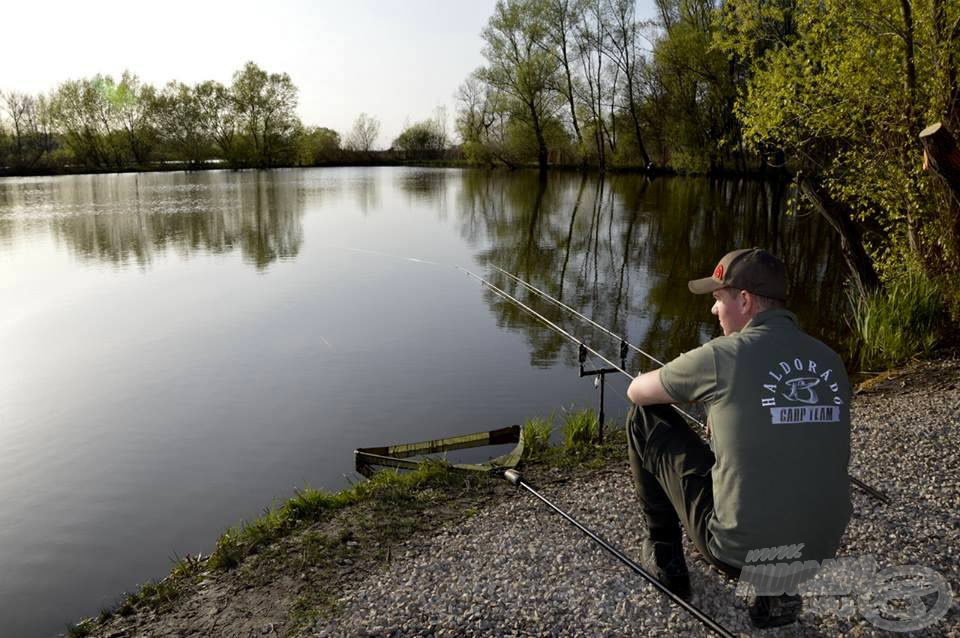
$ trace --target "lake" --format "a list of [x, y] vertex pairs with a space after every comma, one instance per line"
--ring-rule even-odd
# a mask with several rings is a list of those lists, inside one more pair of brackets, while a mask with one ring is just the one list
[[[758, 181], [556, 173], [541, 182], [536, 173], [390, 167], [13, 178], [0, 179], [0, 616], [5, 636], [54, 636], [69, 623], [118, 602], [122, 592], [168, 573], [173, 557], [211, 551], [219, 533], [305, 485], [336, 490], [353, 481], [353, 449], [485, 430], [597, 404], [592, 380], [577, 378], [577, 348], [455, 268], [459, 264], [515, 294], [614, 359], [618, 343], [549, 305], [531, 298], [492, 267], [514, 272], [660, 358], [671, 358], [719, 333], [707, 298], [690, 295], [685, 281], [710, 274], [719, 257], [732, 248], [761, 245], [784, 257], [791, 283], [791, 305], [809, 331], [833, 344], [840, 344], [843, 264], [831, 229], [817, 217], [786, 215], [787, 187]], [[622, 419], [626, 378], [608, 378], [607, 418]], [[627, 363], [634, 372], [649, 364], [632, 356]]]

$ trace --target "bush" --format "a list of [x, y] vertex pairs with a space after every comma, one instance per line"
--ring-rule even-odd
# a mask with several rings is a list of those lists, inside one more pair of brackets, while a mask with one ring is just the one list
[[902, 364], [911, 359], [930, 355], [938, 344], [942, 335], [942, 320], [945, 307], [943, 291], [937, 282], [916, 271], [911, 271], [890, 283], [884, 291], [878, 291], [863, 297], [850, 293], [852, 311], [849, 323], [852, 331], [852, 360], [864, 370], [893, 367]]

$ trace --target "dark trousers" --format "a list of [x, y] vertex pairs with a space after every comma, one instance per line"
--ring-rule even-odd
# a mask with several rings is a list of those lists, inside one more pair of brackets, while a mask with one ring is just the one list
[[732, 577], [739, 577], [740, 570], [717, 559], [708, 548], [709, 531], [706, 526], [714, 510], [711, 470], [715, 462], [714, 454], [677, 412], [667, 405], [633, 407], [628, 418], [628, 454], [634, 481], [641, 506], [647, 520], [651, 540], [671, 542], [681, 539], [681, 525], [697, 549], [708, 562]]

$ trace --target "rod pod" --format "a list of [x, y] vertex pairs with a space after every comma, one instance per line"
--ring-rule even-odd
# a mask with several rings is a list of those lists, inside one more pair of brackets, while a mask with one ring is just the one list
[[736, 638], [734, 634], [715, 621], [699, 609], [674, 593], [655, 577], [621, 551], [585, 526], [543, 496], [526, 482], [519, 471], [512, 469], [504, 471], [504, 477], [513, 485], [519, 488], [524, 488], [596, 542], [604, 549], [625, 564], [673, 601], [692, 615], [708, 628], [720, 636], [727, 638]]

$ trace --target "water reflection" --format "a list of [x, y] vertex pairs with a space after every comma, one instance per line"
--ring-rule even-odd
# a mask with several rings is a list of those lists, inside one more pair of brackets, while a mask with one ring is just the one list
[[47, 180], [16, 180], [4, 183], [0, 190], [0, 233], [11, 238], [18, 220], [28, 228], [47, 222], [54, 238], [82, 260], [125, 266], [133, 264], [146, 269], [158, 254], [174, 251], [185, 259], [198, 255], [227, 253], [239, 248], [244, 260], [261, 270], [277, 260], [296, 257], [303, 242], [304, 191], [301, 171], [227, 173], [111, 175], [107, 176], [80, 176]]
[[[605, 178], [572, 174], [551, 175], [546, 184], [533, 175], [518, 174], [493, 183], [487, 174], [468, 174], [464, 177], [460, 208], [462, 236], [473, 243], [486, 234], [490, 245], [479, 253], [479, 261], [507, 269], [662, 358], [669, 358], [720, 333], [715, 319], [709, 315], [710, 300], [689, 294], [685, 282], [710, 272], [721, 255], [735, 247], [762, 246], [784, 258], [792, 285], [789, 304], [813, 333], [830, 342], [838, 342], [837, 325], [819, 311], [842, 304], [842, 274], [830, 228], [817, 217], [786, 218], [784, 185], [747, 180], [667, 179], [649, 180], [641, 176], [621, 175]], [[518, 307], [489, 292], [487, 299], [501, 324], [525, 332], [531, 348], [531, 363], [549, 367], [558, 360], [574, 365], [577, 353], [574, 346]], [[490, 269], [488, 273], [496, 284], [548, 316], [559, 316], [556, 307], [524, 292], [519, 285]], [[574, 322], [580, 336], [591, 343], [604, 343], [605, 336], [589, 333]], [[649, 364], [639, 358], [631, 364], [634, 370]]]
[[[168, 572], [170, 553], [207, 552], [218, 532], [302, 484], [339, 488], [357, 446], [439, 437], [508, 424], [567, 405], [593, 405], [595, 390], [562, 365], [532, 374], [528, 365], [576, 364], [576, 348], [493, 294], [479, 300], [475, 286], [444, 264], [458, 263], [479, 271], [611, 355], [617, 347], [539, 299], [531, 299], [491, 267], [496, 265], [514, 272], [662, 358], [694, 346], [717, 331], [706, 300], [687, 293], [686, 280], [709, 273], [718, 257], [734, 246], [764, 245], [785, 257], [793, 284], [793, 305], [816, 335], [836, 331], [832, 310], [842, 303], [840, 262], [830, 230], [816, 218], [785, 218], [782, 186], [748, 181], [553, 174], [541, 182], [535, 173], [393, 168], [350, 168], [240, 172], [180, 173], [0, 179], [0, 352], [0, 405], [4, 458], [0, 471], [0, 518], [18, 523], [0, 527], [0, 614], [10, 635], [53, 635], [67, 621], [91, 614], [126, 588]], [[392, 381], [371, 394], [368, 381], [373, 370]], [[391, 255], [422, 257], [416, 264]], [[296, 258], [289, 268], [269, 265]], [[490, 317], [515, 334], [498, 331]]]
[[[27, 228], [48, 225], [52, 236], [83, 261], [147, 268], [158, 254], [172, 252], [184, 258], [240, 251], [244, 261], [261, 270], [278, 260], [296, 258], [304, 241], [302, 219], [306, 208], [323, 209], [322, 198], [332, 193], [346, 193], [363, 215], [395, 209], [399, 201], [412, 209], [430, 209], [440, 223], [451, 213], [462, 238], [473, 248], [480, 263], [499, 266], [515, 273], [661, 357], [669, 357], [718, 333], [716, 323], [708, 314], [709, 300], [688, 294], [685, 281], [709, 273], [719, 257], [733, 247], [761, 245], [784, 257], [792, 284], [790, 304], [817, 336], [836, 343], [837, 324], [817, 310], [842, 304], [842, 268], [830, 228], [817, 217], [786, 217], [784, 184], [747, 180], [653, 179], [635, 175], [601, 176], [559, 172], [542, 181], [537, 173], [382, 168], [357, 170], [179, 173], [8, 180], [0, 183], [0, 242], [16, 241], [18, 223]], [[519, 308], [489, 293], [487, 300], [501, 324], [526, 333], [533, 365], [575, 362], [576, 350]], [[527, 299], [516, 284], [490, 270], [487, 274], [505, 289]], [[538, 299], [529, 299], [530, 306], [556, 317], [557, 309]]]

